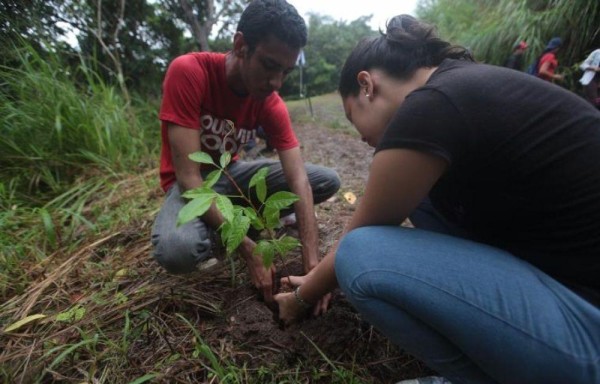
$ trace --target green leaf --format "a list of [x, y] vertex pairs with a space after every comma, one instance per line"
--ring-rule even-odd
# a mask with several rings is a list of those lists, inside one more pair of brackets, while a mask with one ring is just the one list
[[189, 222], [197, 217], [202, 216], [210, 207], [214, 199], [214, 195], [213, 197], [199, 197], [194, 199], [189, 202], [182, 208], [178, 214], [177, 223], [178, 226]]
[[159, 375], [155, 373], [151, 373], [140, 377], [128, 383], [131, 384], [142, 384], [151, 380], [157, 377]]
[[227, 240], [230, 236], [231, 231], [233, 226], [233, 223], [228, 221], [224, 221], [219, 228], [221, 240], [223, 245], [226, 245], [227, 241]]
[[272, 207], [280, 210], [288, 207], [300, 199], [295, 193], [285, 191], [281, 191], [275, 193], [268, 198], [264, 204], [268, 207]]
[[291, 251], [295, 249], [301, 245], [300, 241], [293, 237], [284, 235], [279, 239], [274, 240], [273, 243], [278, 252], [281, 256], [285, 256]]
[[121, 304], [126, 303], [129, 299], [126, 295], [121, 292], [117, 292], [115, 295], [115, 299], [114, 299], [116, 303]]
[[51, 370], [57, 365], [61, 363], [65, 358], [77, 349], [88, 344], [96, 344], [98, 339], [98, 335], [96, 333], [93, 338], [85, 339], [78, 343], [70, 346], [57, 357], [53, 361], [46, 369]]
[[41, 314], [35, 314], [26, 317], [12, 324], [6, 328], [5, 327], [4, 332], [9, 332], [14, 331], [27, 324], [38, 319], [44, 318], [48, 316]]
[[227, 221], [233, 221], [234, 219], [234, 207], [231, 201], [228, 197], [222, 195], [218, 195], [216, 199], [216, 206]]
[[254, 255], [262, 255], [263, 264], [267, 269], [272, 265], [276, 251], [274, 245], [270, 241], [266, 240], [260, 240], [255, 248], [253, 252]]
[[263, 222], [258, 216], [256, 212], [251, 208], [247, 207], [243, 207], [244, 214], [250, 219], [252, 227], [257, 230], [263, 230], [265, 227]]
[[56, 230], [50, 214], [45, 208], [41, 208], [39, 211], [50, 246], [53, 249], [55, 249], [57, 245], [57, 241]]
[[58, 321], [72, 323], [81, 320], [86, 313], [86, 309], [80, 305], [77, 305], [69, 309], [60, 313], [56, 316], [56, 320]]
[[221, 168], [226, 168], [229, 164], [231, 160], [232, 156], [231, 153], [226, 151], [220, 157], [220, 162]]
[[216, 165], [210, 155], [204, 152], [195, 152], [191, 154], [188, 156], [192, 161], [197, 162], [203, 164], [209, 164]]
[[235, 217], [233, 222], [226, 241], [226, 251], [229, 255], [238, 248], [245, 236], [250, 226], [250, 219], [241, 215]]
[[266, 184], [266, 177], [269, 171], [269, 167], [263, 167], [256, 172], [253, 176], [249, 184], [249, 187], [255, 187], [257, 196], [261, 203], [265, 203], [267, 189]]
[[203, 184], [203, 185], [197, 188], [189, 190], [183, 193], [182, 196], [188, 199], [205, 198], [212, 198], [216, 197], [217, 194], [209, 187]]
[[202, 186], [207, 188], [211, 188], [217, 183], [220, 178], [222, 174], [222, 170], [217, 170], [210, 172], [207, 176], [203, 181], [203, 185]]
[[265, 203], [264, 202], [266, 198], [267, 189], [266, 185], [266, 181], [262, 180], [261, 182], [260, 180], [256, 186], [256, 193], [258, 198], [261, 203]]
[[264, 210], [263, 213], [263, 217], [266, 227], [270, 229], [274, 229], [279, 227], [280, 225], [280, 210], [276, 208], [267, 206]]
[[269, 171], [269, 167], [263, 167], [256, 172], [251, 179], [249, 183], [249, 187], [253, 187], [254, 186], [261, 180], [266, 180], [266, 177]]

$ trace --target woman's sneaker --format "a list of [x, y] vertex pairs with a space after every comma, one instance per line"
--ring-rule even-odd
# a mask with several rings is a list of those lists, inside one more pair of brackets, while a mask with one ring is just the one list
[[425, 377], [414, 379], [408, 380], [404, 380], [397, 383], [395, 384], [452, 384], [451, 382], [446, 379], [442, 377], [432, 376], [428, 376], [430, 377]]

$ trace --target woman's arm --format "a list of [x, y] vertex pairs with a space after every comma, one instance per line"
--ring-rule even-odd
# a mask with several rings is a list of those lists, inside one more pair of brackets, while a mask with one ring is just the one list
[[[349, 223], [345, 229], [344, 233], [359, 227], [377, 225], [400, 225], [427, 195], [430, 190], [444, 172], [447, 166], [446, 161], [439, 157], [418, 151], [405, 149], [388, 149], [378, 152], [373, 159], [365, 193]], [[301, 285], [300, 298], [309, 303], [317, 303], [321, 297], [337, 287], [334, 265], [337, 248], [337, 243], [320, 263], [303, 279], [294, 280]], [[280, 294], [275, 297], [280, 307], [280, 318], [285, 322], [292, 322], [303, 312], [293, 293]]]

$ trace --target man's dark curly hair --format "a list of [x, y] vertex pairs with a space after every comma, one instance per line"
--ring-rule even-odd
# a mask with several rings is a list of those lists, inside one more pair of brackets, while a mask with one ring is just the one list
[[243, 12], [237, 27], [237, 31], [242, 32], [245, 41], [248, 45], [250, 53], [253, 52], [257, 45], [270, 36], [275, 37], [283, 42], [292, 48], [297, 49], [304, 47], [307, 41], [307, 28], [304, 20], [298, 13], [295, 7], [283, 0], [253, 0]]

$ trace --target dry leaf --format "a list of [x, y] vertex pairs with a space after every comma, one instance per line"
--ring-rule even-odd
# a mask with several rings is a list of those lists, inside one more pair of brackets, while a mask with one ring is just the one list
[[46, 315], [40, 314], [35, 314], [26, 317], [18, 321], [7, 327], [4, 331], [5, 332], [10, 332], [16, 330], [26, 324], [35, 320], [46, 317]]
[[357, 199], [354, 193], [350, 192], [346, 192], [344, 195], [344, 198], [351, 204], [355, 204], [355, 203]]

